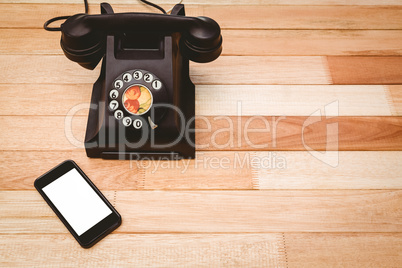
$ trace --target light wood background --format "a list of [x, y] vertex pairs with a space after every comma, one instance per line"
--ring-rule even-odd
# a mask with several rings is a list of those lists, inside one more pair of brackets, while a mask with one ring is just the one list
[[[223, 55], [213, 63], [191, 65], [191, 76], [196, 85], [197, 129], [205, 129], [205, 120], [210, 120], [212, 132], [229, 127], [228, 118], [234, 122], [234, 129], [243, 129], [252, 115], [262, 116], [251, 124], [253, 128], [265, 128], [263, 119], [278, 121], [274, 139], [271, 133], [254, 132], [248, 136], [254, 145], [269, 145], [258, 149], [236, 132], [231, 145], [224, 147], [229, 141], [226, 134], [198, 133], [197, 138], [197, 161], [160, 162], [158, 168], [148, 162], [111, 161], [86, 158], [82, 145], [87, 117], [85, 108], [72, 118], [71, 129], [66, 131], [66, 117], [73, 106], [89, 104], [93, 84], [100, 70], [88, 71], [64, 57], [59, 46], [60, 34], [42, 30], [43, 21], [55, 16], [83, 12], [82, 0], [0, 0], [0, 239], [0, 265], [5, 267], [18, 266], [82, 266], [235, 267], [402, 267], [402, 2], [398, 0], [265, 0], [247, 0], [185, 1], [188, 16], [211, 16], [222, 26], [224, 41]], [[82, 249], [34, 189], [33, 182], [40, 175], [67, 158], [75, 160], [123, 216], [122, 226], [91, 249]], [[116, 12], [138, 11], [157, 12], [133, 0], [112, 0]], [[328, 110], [320, 120], [302, 131], [303, 124], [308, 120], [320, 119], [317, 113], [334, 101], [337, 105], [337, 110]], [[301, 140], [302, 133], [307, 146], [326, 153], [325, 164], [307, 150]], [[90, 0], [90, 13], [99, 13], [99, 1]], [[255, 165], [254, 159], [271, 159], [267, 166]], [[161, 0], [156, 2], [168, 9], [176, 1]], [[327, 125], [336, 125], [339, 132], [327, 131]], [[229, 164], [229, 168], [216, 166], [219, 160]], [[338, 143], [327, 144], [327, 138], [338, 138]], [[242, 165], [233, 166], [240, 158]]]

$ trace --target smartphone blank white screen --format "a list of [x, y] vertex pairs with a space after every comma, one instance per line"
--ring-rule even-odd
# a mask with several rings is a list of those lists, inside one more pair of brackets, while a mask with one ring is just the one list
[[92, 227], [112, 213], [111, 209], [107, 206], [75, 168], [60, 177], [43, 188], [43, 191], [51, 201], [78, 235], [80, 236]]

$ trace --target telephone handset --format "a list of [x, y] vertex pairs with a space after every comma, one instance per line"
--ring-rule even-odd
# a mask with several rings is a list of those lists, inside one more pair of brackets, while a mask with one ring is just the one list
[[[182, 15], [172, 15], [141, 13], [122, 13], [116, 14], [110, 13], [98, 15], [78, 14], [72, 16], [63, 23], [61, 27], [62, 33], [61, 42], [61, 46], [64, 52], [69, 59], [78, 63], [82, 66], [89, 69], [93, 69], [105, 54], [105, 49], [106, 35], [124, 32], [165, 32], [166, 34], [181, 33], [181, 45], [182, 53], [186, 55], [190, 60], [203, 63], [213, 61], [220, 55], [222, 48], [222, 39], [219, 25], [213, 20], [207, 17], [186, 17]], [[184, 11], [184, 6], [180, 4], [180, 8]]]
[[67, 58], [88, 69], [94, 69], [103, 57], [100, 76], [94, 84], [85, 139], [85, 147], [88, 156], [112, 159], [138, 159], [157, 158], [168, 159], [195, 158], [194, 118], [195, 114], [195, 88], [189, 77], [189, 60], [202, 63], [213, 61], [222, 53], [222, 38], [219, 25], [213, 20], [207, 17], [185, 17], [184, 5], [179, 4], [174, 7], [170, 15], [147, 13], [122, 13], [114, 14], [111, 5], [102, 2], [100, 15], [77, 14], [68, 18], [61, 26], [61, 46]]

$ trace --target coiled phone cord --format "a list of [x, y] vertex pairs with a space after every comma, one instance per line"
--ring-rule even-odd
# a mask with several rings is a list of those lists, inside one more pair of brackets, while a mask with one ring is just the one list
[[[59, 20], [65, 20], [72, 16], [59, 16], [50, 19], [44, 23], [44, 29], [48, 31], [61, 31], [61, 27], [49, 27], [49, 24]], [[172, 11], [173, 7], [167, 11], [166, 11], [161, 7], [160, 6], [146, 0], [139, 0], [143, 3], [158, 9], [164, 14], [166, 14]], [[89, 13], [88, 12], [88, 0], [84, 0], [85, 14]], [[182, 0], [177, 4], [179, 4], [183, 2], [183, 0]]]

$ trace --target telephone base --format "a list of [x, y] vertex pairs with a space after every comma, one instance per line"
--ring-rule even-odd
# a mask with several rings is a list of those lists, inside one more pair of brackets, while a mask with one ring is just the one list
[[[171, 14], [173, 16], [140, 14], [134, 15], [126, 15], [132, 18], [151, 16], [157, 26], [156, 30], [131, 27], [125, 31], [106, 31], [103, 43], [105, 51], [100, 75], [98, 80], [94, 83], [85, 138], [85, 148], [88, 157], [105, 159], [148, 160], [160, 159], [164, 160], [195, 159], [195, 87], [189, 76], [189, 59], [196, 61], [197, 57], [188, 52], [190, 46], [202, 55], [199, 62], [213, 61], [220, 53], [222, 40], [219, 27], [213, 20], [205, 18], [185, 18], [184, 5], [176, 5]], [[197, 28], [196, 33], [204, 33], [209, 29], [215, 29], [219, 47], [211, 53], [189, 44], [187, 31], [177, 31], [165, 30], [160, 23], [156, 23], [157, 19], [182, 22], [195, 20], [212, 26], [201, 31]], [[102, 18], [112, 18], [113, 11], [109, 4], [102, 4]], [[116, 14], [115, 18], [126, 17], [122, 14]], [[85, 66], [85, 61], [80, 63]]]

